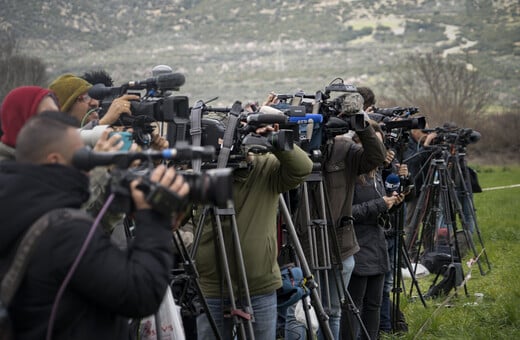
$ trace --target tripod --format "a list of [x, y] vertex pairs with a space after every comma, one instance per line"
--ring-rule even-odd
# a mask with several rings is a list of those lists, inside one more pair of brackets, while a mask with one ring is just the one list
[[[400, 311], [400, 299], [401, 293], [405, 292], [404, 279], [402, 276], [402, 264], [404, 263], [411, 276], [411, 287], [415, 287], [418, 293], [418, 295], [424, 307], [427, 307], [423, 294], [422, 294], [416, 278], [415, 271], [411, 263], [408, 252], [407, 252], [404, 240], [404, 210], [402, 204], [395, 213], [397, 217], [395, 223], [394, 247], [393, 260], [394, 265], [392, 274], [393, 278], [392, 285], [392, 299], [394, 303], [392, 307], [392, 315], [394, 316], [392, 320], [392, 328], [394, 331], [398, 330], [398, 319], [397, 317]], [[410, 298], [411, 296], [411, 289], [410, 291]]]
[[[219, 271], [223, 273], [224, 278], [228, 291], [231, 308], [230, 314], [238, 333], [239, 339], [254, 339], [254, 333], [252, 323], [254, 321], [253, 312], [249, 291], [246, 274], [236, 220], [234, 207], [232, 206], [226, 209], [221, 209], [214, 207], [206, 207], [200, 217], [190, 258], [194, 258], [197, 251], [204, 227], [204, 223], [207, 215], [211, 215], [215, 245], [216, 255], [220, 260], [220, 264]], [[226, 246], [222, 227], [221, 216], [227, 216], [230, 220], [230, 230], [232, 238], [234, 257], [238, 273], [242, 292], [241, 299], [243, 305], [241, 310], [237, 308], [236, 299], [233, 288], [233, 284], [229, 267], [228, 256], [226, 252]], [[217, 327], [213, 328], [215, 334], [218, 334]], [[211, 320], [209, 312], [207, 317]]]
[[[461, 147], [459, 148], [454, 148], [452, 152], [449, 154], [447, 162], [451, 170], [451, 176], [458, 189], [457, 198], [460, 203], [462, 211], [462, 218], [463, 234], [468, 245], [472, 251], [475, 258], [477, 258], [477, 262], [481, 275], [485, 275], [485, 274], [491, 270], [491, 266], [477, 221], [476, 211], [473, 203], [470, 177], [468, 168], [465, 157], [466, 156], [465, 147]], [[472, 235], [473, 231], [477, 235], [482, 254], [487, 266], [487, 272], [484, 269], [481, 263]]]
[[208, 320], [216, 338], [220, 340], [221, 337], [214, 319], [211, 315], [207, 302], [202, 292], [198, 278], [199, 278], [198, 272], [194, 263], [183, 241], [179, 229], [175, 233], [176, 237], [173, 237], [174, 244], [180, 256], [184, 271], [184, 274], [173, 275], [175, 278], [172, 282], [172, 286], [179, 281], [183, 281], [182, 287], [178, 299], [178, 303], [181, 307], [183, 311], [188, 311], [194, 315], [198, 315], [200, 312], [193, 302], [193, 296], [191, 296], [189, 291], [191, 287], [195, 287], [195, 292], [201, 303], [204, 311], [207, 314]]
[[[334, 280], [335, 289], [338, 294], [339, 306], [347, 303], [360, 325], [360, 328], [369, 339], [368, 332], [362, 321], [359, 310], [355, 305], [347, 289], [342, 275], [341, 274], [342, 268], [339, 246], [333, 221], [332, 220], [320, 167], [315, 166], [312, 172], [302, 184], [302, 189], [301, 196], [303, 200], [296, 212], [296, 216], [301, 216], [305, 220], [301, 223], [307, 228], [308, 241], [309, 269], [316, 277], [316, 283], [321, 288], [318, 294], [322, 301], [326, 301], [325, 310], [331, 311], [331, 304], [330, 279]], [[305, 254], [297, 254], [300, 261], [305, 261]], [[333, 278], [328, 277], [332, 273]], [[350, 331], [354, 328], [349, 327]]]
[[[432, 154], [432, 158], [430, 162], [425, 181], [422, 187], [418, 202], [412, 217], [411, 224], [414, 230], [409, 243], [411, 245], [416, 245], [417, 249], [414, 262], [418, 262], [422, 244], [426, 253], [439, 251], [448, 254], [450, 263], [461, 262], [461, 255], [459, 243], [456, 237], [457, 227], [457, 214], [465, 226], [465, 221], [460, 203], [457, 197], [453, 180], [450, 175], [447, 163], [448, 155], [445, 146], [438, 146], [437, 151]], [[420, 223], [422, 226], [420, 233], [420, 239], [418, 239], [419, 227]], [[467, 295], [467, 287], [464, 283], [465, 294]]]
[[281, 193], [279, 201], [280, 205], [280, 209], [285, 221], [295, 251], [301, 266], [306, 286], [310, 291], [311, 303], [317, 314], [317, 316], [320, 327], [325, 339], [330, 340], [334, 339], [328, 321], [329, 317], [324, 310], [320, 298], [316, 289], [318, 286], [312, 274], [309, 266], [305, 258], [305, 256], [297, 235], [296, 230], [292, 221], [290, 213], [284, 198]]

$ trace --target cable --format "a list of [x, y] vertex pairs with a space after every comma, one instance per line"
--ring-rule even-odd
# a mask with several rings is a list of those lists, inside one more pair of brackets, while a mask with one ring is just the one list
[[57, 308], [66, 288], [72, 277], [89, 244], [93, 237], [98, 225], [112, 202], [114, 198], [114, 193], [111, 193], [105, 203], [96, 217], [82, 246], [71, 267], [68, 272], [59, 289], [53, 304], [50, 317], [46, 336], [46, 340], [51, 340], [54, 323], [56, 316], [57, 312]]

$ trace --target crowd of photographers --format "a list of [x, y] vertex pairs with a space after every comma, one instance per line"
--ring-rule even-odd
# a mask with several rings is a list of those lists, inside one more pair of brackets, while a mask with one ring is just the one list
[[[294, 304], [280, 312], [279, 308], [282, 279], [280, 267], [280, 222], [279, 203], [283, 193], [299, 188], [313, 171], [313, 161], [309, 156], [319, 123], [311, 126], [305, 146], [290, 142], [287, 148], [274, 114], [284, 116], [284, 98], [271, 94], [263, 106], [249, 104], [234, 113], [250, 112], [250, 119], [234, 122], [233, 111], [226, 113], [227, 124], [247, 125], [248, 137], [256, 136], [232, 171], [231, 185], [233, 204], [218, 208], [205, 200], [194, 199], [194, 191], [218, 191], [204, 194], [218, 196], [220, 188], [197, 187], [188, 174], [192, 155], [178, 163], [162, 155], [152, 159], [150, 150], [167, 151], [173, 146], [156, 122], [127, 126], [138, 119], [133, 103], [142, 99], [138, 94], [120, 93], [101, 110], [101, 101], [91, 97], [93, 85], [102, 84], [107, 89], [113, 88], [112, 80], [105, 72], [92, 72], [79, 76], [65, 74], [52, 81], [47, 89], [34, 86], [17, 87], [6, 96], [1, 106], [0, 177], [1, 220], [0, 269], [2, 281], [15, 260], [19, 261], [19, 243], [38, 219], [47, 213], [49, 228], [40, 235], [27, 258], [27, 265], [10, 301], [1, 300], [8, 313], [16, 339], [131, 339], [142, 333], [140, 319], [158, 312], [172, 278], [172, 268], [186, 264], [174, 262], [173, 236], [178, 234], [187, 247], [196, 247], [191, 259], [196, 263], [196, 274], [207, 310], [199, 310], [193, 329], [186, 328], [186, 337], [232, 339], [236, 336], [260, 339], [302, 339], [315, 336], [326, 339], [377, 339], [382, 332], [392, 332], [390, 298], [394, 269], [394, 247], [401, 210], [396, 209], [406, 201], [407, 222], [417, 199], [413, 189], [400, 191], [405, 180], [416, 189], [421, 187], [423, 156], [413, 157], [436, 137], [435, 133], [425, 133], [415, 126], [408, 130], [404, 154], [387, 141], [388, 130], [382, 129], [389, 121], [378, 116], [373, 92], [368, 88], [347, 88], [328, 108], [331, 135], [322, 131], [317, 145], [323, 155], [319, 162], [331, 221], [337, 238], [336, 265], [326, 269], [327, 275], [334, 278], [318, 288], [323, 303], [330, 306], [317, 330], [299, 316]], [[305, 255], [311, 257], [307, 220], [295, 226]], [[159, 77], [172, 73], [163, 67], [155, 75], [151, 86], [177, 81], [178, 77]], [[238, 138], [225, 131], [219, 143], [233, 152], [225, 138]], [[135, 136], [129, 146], [125, 145], [123, 130]], [[118, 164], [121, 154], [141, 154]], [[86, 142], [96, 128], [102, 126], [93, 141]], [[404, 223], [407, 239], [415, 232]], [[271, 121], [257, 118], [255, 114], [270, 116]], [[60, 208], [68, 208], [81, 213], [63, 212]], [[82, 149], [85, 155], [80, 166], [79, 155]], [[109, 209], [112, 201], [119, 209]], [[232, 162], [228, 154], [223, 163]]]

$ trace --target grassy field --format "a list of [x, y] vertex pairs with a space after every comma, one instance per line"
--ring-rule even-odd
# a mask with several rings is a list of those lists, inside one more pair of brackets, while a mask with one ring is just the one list
[[[482, 277], [476, 264], [470, 270], [465, 265], [464, 270], [466, 274], [470, 271], [471, 277], [467, 283], [468, 296], [464, 295], [464, 290], [460, 288], [458, 296], [453, 296], [453, 290], [450, 296], [427, 301], [427, 309], [417, 300], [413, 301], [403, 297], [401, 305], [409, 326], [409, 332], [403, 336], [388, 336], [383, 339], [520, 339], [520, 211], [519, 207], [520, 187], [495, 190], [487, 190], [474, 196], [478, 224], [491, 265], [491, 271]], [[520, 184], [520, 166], [496, 167], [486, 167], [476, 166], [482, 188], [488, 188]], [[427, 291], [434, 277], [430, 276], [418, 279], [423, 294]], [[480, 302], [474, 293], [483, 293], [483, 298]], [[408, 290], [410, 282], [406, 282]], [[417, 294], [415, 289], [411, 295]]]

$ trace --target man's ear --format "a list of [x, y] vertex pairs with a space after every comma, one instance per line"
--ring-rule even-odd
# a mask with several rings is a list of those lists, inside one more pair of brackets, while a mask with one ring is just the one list
[[55, 152], [48, 154], [46, 158], [46, 163], [49, 164], [66, 164], [65, 158], [59, 153]]

